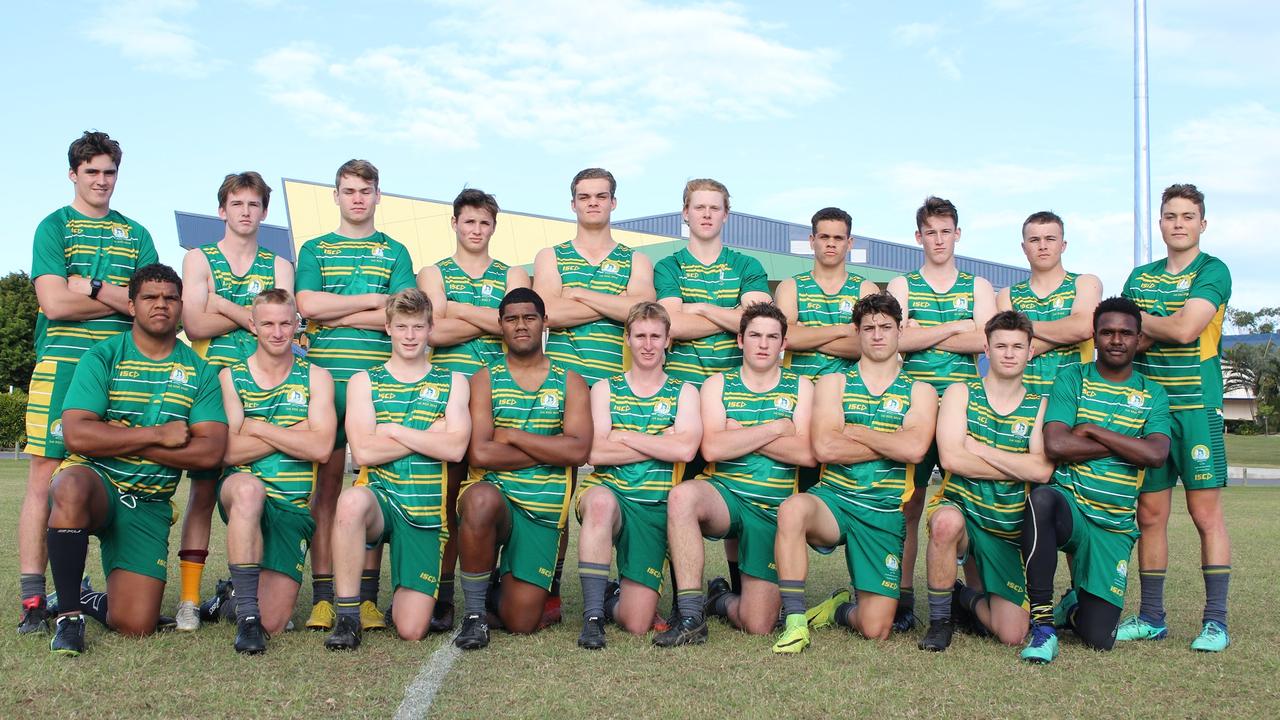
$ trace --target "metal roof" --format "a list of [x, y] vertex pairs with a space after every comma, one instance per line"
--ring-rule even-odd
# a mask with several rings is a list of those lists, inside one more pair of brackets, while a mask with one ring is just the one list
[[[179, 211], [175, 211], [175, 217], [177, 225], [179, 243], [186, 250], [217, 242], [224, 236], [225, 222], [220, 217]], [[261, 246], [291, 262], [296, 260], [288, 227], [261, 224], [258, 239]]]

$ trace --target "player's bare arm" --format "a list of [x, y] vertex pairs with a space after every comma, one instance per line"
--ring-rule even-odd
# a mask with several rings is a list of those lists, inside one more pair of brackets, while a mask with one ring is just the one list
[[1084, 423], [1076, 426], [1076, 432], [1097, 442], [1107, 448], [1110, 454], [1134, 464], [1146, 467], [1160, 467], [1168, 460], [1170, 441], [1169, 436], [1162, 434], [1154, 434], [1143, 437], [1132, 437], [1120, 434], [1091, 423]]
[[[927, 327], [921, 327], [904, 320], [898, 346], [899, 351], [904, 353], [922, 350], [936, 346], [958, 334], [972, 331], [978, 327], [973, 320], [954, 321]], [[905, 277], [900, 276], [892, 279], [888, 285], [887, 289], [899, 303], [906, 315], [908, 311], [908, 289]]]
[[724, 375], [718, 372], [705, 381], [700, 393], [700, 404], [704, 430], [701, 445], [702, 454], [708, 463], [736, 458], [755, 452], [777, 438], [797, 434], [796, 424], [790, 418], [779, 418], [748, 427], [742, 427], [735, 423], [730, 424], [723, 403]]
[[843, 397], [846, 376], [842, 374], [829, 374], [820, 377], [815, 387], [815, 396], [824, 400], [816, 404], [812, 411], [812, 432], [813, 454], [818, 463], [853, 464], [879, 459], [883, 456], [865, 445], [853, 439], [846, 431], [843, 403], [829, 400]]
[[430, 300], [432, 308], [432, 318], [431, 341], [435, 346], [444, 347], [453, 346], [484, 335], [487, 332], [477, 325], [459, 317], [450, 317], [449, 308], [454, 305], [463, 306], [463, 303], [451, 303], [447, 301], [442, 274], [436, 265], [427, 265], [420, 270], [416, 279], [416, 285]]
[[281, 426], [254, 419], [246, 419], [240, 428], [240, 434], [263, 440], [277, 450], [291, 457], [323, 463], [329, 458], [336, 434], [336, 414], [334, 408], [334, 384], [331, 376], [325, 368], [312, 364], [309, 371], [310, 395], [307, 420], [291, 426]]
[[391, 439], [415, 453], [447, 462], [458, 462], [465, 456], [471, 433], [471, 420], [468, 408], [470, 387], [462, 374], [455, 371], [452, 375], [450, 397], [443, 417], [425, 429], [419, 430], [396, 423], [386, 423], [378, 424], [376, 433]]
[[910, 406], [899, 429], [891, 433], [879, 432], [866, 427], [851, 425], [845, 428], [853, 439], [865, 445], [886, 458], [899, 462], [914, 464], [921, 462], [933, 441], [935, 435], [938, 405], [937, 393], [932, 386], [922, 382], [913, 382]]
[[810, 436], [814, 391], [813, 385], [807, 377], [798, 378], [797, 405], [793, 418], [795, 434], [778, 437], [762, 446], [758, 452], [779, 462], [801, 466], [811, 466], [815, 465]]
[[718, 326], [697, 312], [704, 304], [686, 304], [680, 298], [668, 297], [658, 301], [667, 310], [671, 318], [671, 339], [680, 341], [699, 339], [719, 332]]
[[223, 460], [223, 465], [232, 466], [250, 463], [274, 453], [274, 448], [263, 440], [240, 433], [245, 418], [242, 402], [235, 388], [230, 369], [224, 367], [218, 374], [223, 406], [227, 417], [228, 438]]
[[1172, 344], [1187, 344], [1196, 341], [1213, 320], [1219, 310], [1210, 301], [1202, 298], [1189, 298], [1179, 310], [1168, 316], [1161, 317], [1142, 312], [1142, 334], [1155, 341]]
[[974, 328], [950, 337], [937, 345], [939, 349], [957, 353], [973, 354], [983, 352], [986, 338], [984, 330], [985, 323], [996, 313], [995, 294], [988, 280], [980, 277], [974, 277], [974, 309], [973, 318]]
[[502, 428], [497, 431], [504, 441], [525, 453], [539, 464], [577, 467], [587, 461], [590, 451], [593, 426], [586, 383], [578, 373], [569, 370], [566, 374], [566, 391], [565, 408], [561, 434], [548, 436], [531, 433], [518, 429]]
[[603, 315], [585, 304], [576, 300], [566, 299], [563, 295], [564, 290], [556, 264], [554, 248], [547, 247], [539, 251], [535, 257], [533, 281], [533, 289], [545, 301], [547, 317], [547, 327], [551, 329], [573, 327], [602, 319]]
[[626, 292], [620, 295], [613, 295], [581, 288], [571, 288], [563, 291], [563, 296], [581, 303], [603, 316], [618, 322], [625, 322], [632, 307], [639, 302], [652, 301], [656, 299], [656, 293], [654, 289], [652, 261], [643, 253], [635, 252], [632, 257], [632, 268]]
[[852, 338], [855, 334], [855, 328], [850, 324], [845, 324], [820, 327], [812, 327], [801, 324], [798, 318], [798, 294], [794, 278], [787, 278], [780, 282], [775, 292], [775, 300], [778, 307], [787, 319], [788, 336], [787, 345], [790, 350], [810, 350], [822, 347], [828, 343], [843, 338]]
[[658, 436], [628, 431], [614, 432], [618, 442], [642, 453], [645, 457], [673, 463], [688, 462], [695, 456], [700, 446], [703, 431], [698, 392], [691, 383], [685, 383], [682, 387], [677, 406], [676, 416], [672, 426]]
[[72, 276], [65, 278], [55, 275], [42, 275], [33, 280], [40, 307], [50, 320], [82, 321], [100, 318], [117, 312], [128, 314], [127, 289], [107, 283], [103, 284], [96, 300], [88, 296], [91, 291], [90, 279], [82, 276]]
[[[1047, 397], [1042, 400], [1031, 434], [1027, 453], [1015, 453], [1002, 450], [980, 443], [968, 437], [964, 441], [965, 449], [987, 462], [992, 467], [1004, 474], [1004, 478], [1042, 484], [1047, 483], [1052, 477], [1056, 466], [1045, 455], [1043, 436], [1043, 420], [1048, 401]], [[940, 417], [940, 434], [942, 421]]]
[[[1091, 339], [1093, 335], [1092, 323], [1094, 310], [1101, 299], [1102, 287], [1101, 281], [1095, 276], [1090, 274], [1081, 274], [1075, 280], [1076, 296], [1069, 316], [1058, 320], [1037, 322], [1033, 323], [1033, 331], [1036, 338], [1046, 341], [1056, 346], [1069, 345]], [[1008, 293], [1006, 288], [1002, 293]]]
[[531, 467], [539, 463], [527, 453], [509, 444], [496, 439], [492, 413], [491, 380], [487, 367], [479, 371], [470, 381], [470, 396], [469, 405], [472, 424], [472, 432], [467, 459], [470, 466], [500, 471], [521, 469]]

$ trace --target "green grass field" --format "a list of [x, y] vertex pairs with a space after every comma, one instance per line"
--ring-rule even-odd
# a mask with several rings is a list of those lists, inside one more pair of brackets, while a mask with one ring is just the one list
[[[1197, 631], [1203, 594], [1194, 527], [1180, 509], [1172, 519], [1168, 602], [1172, 638], [1166, 642], [1125, 646], [1107, 655], [1089, 651], [1068, 637], [1059, 660], [1047, 668], [1020, 665], [1013, 649], [959, 634], [950, 651], [936, 656], [915, 649], [920, 630], [878, 645], [833, 629], [814, 633], [814, 646], [797, 658], [771, 655], [772, 638], [750, 637], [715, 622], [708, 645], [663, 651], [610, 627], [608, 650], [591, 653], [576, 648], [580, 608], [576, 571], [565, 573], [565, 623], [530, 638], [495, 633], [489, 649], [463, 655], [448, 675], [431, 711], [435, 717], [821, 717], [825, 716], [998, 718], [1017, 717], [1273, 717], [1280, 704], [1280, 607], [1267, 599], [1280, 568], [1274, 548], [1280, 545], [1280, 489], [1234, 487], [1226, 492], [1228, 520], [1236, 544], [1232, 588], [1233, 646], [1219, 656], [1194, 654], [1186, 646]], [[139, 640], [117, 638], [90, 621], [88, 653], [77, 659], [55, 658], [47, 652], [47, 638], [20, 638], [12, 631], [17, 619], [16, 519], [26, 467], [22, 462], [0, 461], [0, 524], [4, 529], [0, 568], [0, 718], [100, 717], [287, 718], [394, 716], [405, 689], [443, 639], [405, 644], [386, 634], [368, 634], [357, 654], [324, 652], [321, 635], [300, 631], [273, 638], [265, 657], [239, 657], [232, 651], [232, 626], [211, 625], [192, 636], [170, 634]], [[816, 558], [808, 589], [811, 603], [847, 581], [841, 555]], [[216, 518], [205, 592], [226, 572], [221, 523]], [[710, 550], [711, 574], [724, 568], [719, 547]], [[96, 550], [91, 551], [89, 575], [102, 586]], [[176, 571], [168, 589], [166, 609], [171, 610], [177, 597]], [[1132, 563], [1130, 601], [1137, 603], [1137, 563]], [[177, 566], [176, 527], [170, 565]], [[915, 585], [924, 586], [922, 562]], [[308, 604], [309, 586], [304, 586], [302, 604]]]
[[1226, 444], [1228, 463], [1234, 466], [1263, 467], [1280, 467], [1280, 435], [1260, 436], [1246, 436], [1227, 434], [1226, 439]]

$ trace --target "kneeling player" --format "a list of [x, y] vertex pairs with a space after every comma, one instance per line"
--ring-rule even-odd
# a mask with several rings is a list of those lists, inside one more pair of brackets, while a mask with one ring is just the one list
[[432, 307], [425, 294], [412, 288], [389, 297], [386, 310], [386, 329], [392, 344], [392, 357], [384, 364], [353, 375], [348, 387], [346, 427], [355, 462], [363, 467], [367, 485], [358, 484], [341, 493], [335, 517], [333, 540], [337, 618], [334, 630], [324, 642], [328, 649], [355, 649], [361, 641], [360, 581], [366, 549], [390, 541], [393, 596], [392, 621], [401, 639], [420, 641], [427, 634], [436, 600], [443, 551], [448, 535], [445, 522], [447, 463], [461, 461], [470, 438], [469, 391], [463, 375], [429, 363], [429, 336], [432, 325]]
[[[916, 381], [903, 372], [897, 355], [902, 313], [896, 298], [886, 292], [861, 298], [852, 310], [861, 359], [847, 372], [822, 376], [815, 389], [813, 448], [817, 461], [824, 463], [817, 486], [784, 502], [778, 513], [778, 530], [775, 549], [786, 626], [772, 649], [779, 653], [798, 653], [810, 644], [809, 627], [820, 628], [834, 623], [853, 629], [871, 639], [884, 640], [890, 633], [897, 605], [906, 529], [902, 505], [914, 490], [912, 472], [933, 441], [937, 406], [936, 391], [927, 383]], [[807, 544], [825, 555], [843, 543], [854, 596], [843, 589], [810, 611], [805, 613], [805, 580], [808, 568]]]
[[508, 631], [527, 634], [538, 630], [554, 576], [560, 537], [565, 528], [574, 470], [588, 459], [592, 434], [588, 390], [581, 376], [548, 359], [541, 347], [547, 312], [541, 296], [526, 287], [510, 290], [498, 306], [506, 354], [503, 360], [476, 374], [471, 381], [472, 438], [469, 453], [470, 466], [484, 475], [466, 486], [458, 500], [460, 563], [464, 600], [464, 621], [454, 644], [461, 649], [481, 649], [489, 643], [489, 629], [485, 614], [491, 575], [499, 546], [503, 549], [498, 567], [500, 597], [492, 598], [497, 616]]
[[[954, 628], [953, 601], [972, 630], [985, 628], [1009, 646], [1025, 640], [1029, 617], [1019, 543], [1028, 483], [1047, 483], [1055, 468], [1044, 455], [1042, 435], [1044, 397], [1024, 387], [1023, 375], [1032, 351], [1032, 324], [1025, 314], [1004, 310], [984, 325], [989, 370], [985, 379], [953, 384], [945, 391], [938, 414], [937, 441], [945, 473], [942, 487], [929, 504], [927, 561], [929, 602], [929, 628], [918, 647], [941, 652], [949, 646]], [[973, 569], [968, 586], [955, 580], [957, 555], [966, 554]]]
[[[597, 649], [605, 646], [604, 619], [613, 619], [634, 635], [649, 631], [656, 611], [666, 555], [667, 497], [686, 463], [694, 457], [701, 439], [698, 392], [693, 385], [668, 376], [663, 369], [670, 330], [670, 315], [656, 302], [642, 302], [633, 307], [625, 323], [625, 340], [631, 352], [632, 366], [628, 372], [597, 382], [589, 392], [595, 433], [589, 458], [596, 471], [585, 479], [577, 505], [581, 528], [578, 567], [583, 589], [584, 627], [577, 643], [584, 648]], [[605, 598], [612, 548], [616, 543], [620, 577], [620, 593]]]
[[[1129, 558], [1138, 534], [1136, 515], [1137, 496], [1147, 469], [1161, 466], [1167, 459], [1170, 442], [1170, 418], [1167, 394], [1159, 384], [1134, 370], [1133, 359], [1140, 342], [1142, 321], [1139, 308], [1129, 299], [1111, 298], [1100, 303], [1094, 312], [1094, 333], [1097, 361], [1063, 369], [1055, 380], [1044, 419], [1045, 454], [1059, 465], [1050, 484], [1034, 488], [1028, 497], [1021, 538], [1031, 610], [1031, 639], [1020, 655], [1024, 661], [1047, 664], [1057, 656], [1058, 646], [1055, 625], [1070, 625], [1089, 647], [1100, 650], [1111, 650], [1124, 601]], [[1051, 605], [1058, 550], [1072, 555], [1072, 587], [1056, 611]]]
[[250, 654], [265, 652], [267, 637], [284, 630], [296, 602], [306, 555], [315, 527], [309, 508], [318, 463], [327, 460], [336, 430], [332, 380], [328, 371], [293, 355], [292, 346], [298, 322], [295, 302], [289, 291], [278, 287], [259, 294], [252, 302], [251, 320], [257, 340], [257, 350], [246, 360], [235, 362], [220, 372], [223, 402], [227, 412], [229, 431], [225, 462], [229, 466], [218, 488], [218, 505], [227, 527], [227, 555], [233, 585], [237, 631], [234, 646], [238, 652]]
[[134, 319], [133, 329], [101, 342], [85, 353], [76, 369], [64, 406], [62, 422], [66, 447], [72, 454], [53, 478], [47, 536], [53, 579], [61, 604], [50, 648], [55, 653], [75, 656], [83, 652], [85, 627], [80, 592], [90, 533], [98, 535], [108, 590], [106, 596], [99, 593], [85, 610], [111, 628], [126, 635], [146, 635], [156, 628], [167, 575], [168, 538], [173, 512], [170, 499], [183, 470], [208, 470], [220, 466], [226, 446], [226, 420], [216, 376], [210, 367], [175, 336], [181, 309], [181, 281], [170, 267], [155, 263], [138, 269], [129, 281], [129, 310]]
[[[814, 464], [808, 434], [813, 394], [811, 382], [780, 366], [785, 345], [786, 318], [776, 305], [758, 302], [743, 310], [737, 342], [744, 354], [741, 369], [712, 375], [703, 385], [700, 396], [704, 432], [701, 450], [709, 465], [699, 478], [679, 484], [671, 492], [668, 514], [668, 539], [675, 571], [678, 620], [667, 631], [656, 636], [652, 642], [663, 647], [706, 642], [706, 613], [727, 617], [732, 624], [751, 634], [768, 634], [776, 625], [780, 602], [774, 552], [778, 505], [796, 491], [799, 467]], [[731, 592], [728, 582], [718, 578], [710, 583], [710, 600], [702, 591], [703, 539], [737, 539], [743, 582], [741, 594]]]

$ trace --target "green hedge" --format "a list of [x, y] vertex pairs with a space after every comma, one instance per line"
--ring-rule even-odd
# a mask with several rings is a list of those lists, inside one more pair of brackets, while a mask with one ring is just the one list
[[25, 441], [25, 414], [27, 402], [27, 394], [18, 390], [12, 393], [0, 394], [0, 447], [10, 448]]

